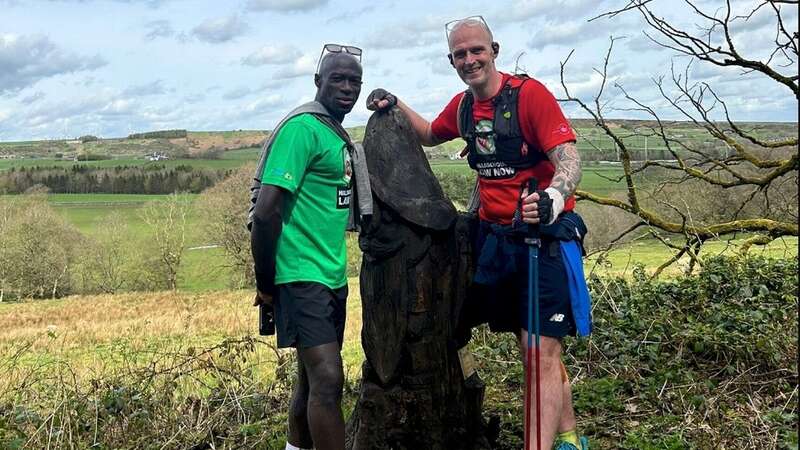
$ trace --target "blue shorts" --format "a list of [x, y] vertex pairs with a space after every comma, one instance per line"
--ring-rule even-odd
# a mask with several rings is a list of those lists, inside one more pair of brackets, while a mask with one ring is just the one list
[[[503, 266], [503, 273], [496, 282], [489, 284], [473, 283], [468, 301], [473, 323], [488, 323], [492, 331], [501, 332], [517, 332], [527, 328], [528, 306], [528, 281], [529, 249], [520, 236], [497, 236], [502, 240], [509, 259]], [[556, 338], [577, 334], [571, 307], [568, 279], [558, 240], [543, 239], [538, 258], [539, 280], [539, 319], [541, 335]], [[476, 252], [482, 252], [491, 228], [482, 222], [478, 229], [475, 245]]]

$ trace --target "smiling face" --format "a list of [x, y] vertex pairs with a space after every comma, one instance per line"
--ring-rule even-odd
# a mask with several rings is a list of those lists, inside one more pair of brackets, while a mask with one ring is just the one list
[[485, 26], [464, 22], [453, 29], [449, 36], [449, 44], [452, 63], [459, 76], [469, 87], [478, 92], [483, 91], [498, 74], [495, 64], [496, 55], [492, 45], [492, 38]]
[[319, 74], [315, 74], [315, 83], [318, 89], [315, 99], [324, 105], [335, 119], [341, 122], [346, 114], [351, 111], [360, 94], [362, 79], [362, 68], [360, 64], [353, 56], [343, 53], [326, 54], [320, 66]]

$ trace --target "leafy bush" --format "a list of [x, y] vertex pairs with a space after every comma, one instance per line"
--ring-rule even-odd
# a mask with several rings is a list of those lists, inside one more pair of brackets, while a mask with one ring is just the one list
[[111, 159], [111, 156], [107, 154], [95, 153], [90, 152], [86, 151], [76, 155], [76, 159], [79, 161], [94, 161], [107, 160]]
[[[76, 368], [65, 362], [50, 364], [0, 366], [13, 389], [0, 395], [0, 449], [38, 448], [86, 448], [145, 449], [232, 448], [274, 449], [278, 446], [285, 432], [286, 415], [275, 412], [287, 410], [293, 369], [287, 370], [268, 386], [260, 380], [253, 367], [259, 363], [255, 353], [256, 340], [250, 338], [224, 340], [203, 350], [184, 345], [171, 349], [161, 346], [141, 350], [124, 342], [114, 343], [112, 355], [119, 367], [107, 370], [102, 376], [93, 376], [88, 383], [80, 383], [74, 375]], [[287, 357], [275, 351], [279, 367], [291, 365]], [[25, 347], [21, 346], [19, 355], [25, 355]]]
[[456, 206], [459, 210], [464, 210], [468, 204], [472, 192], [475, 184], [475, 174], [471, 171], [455, 171], [438, 168], [434, 168], [433, 171], [446, 195]]
[[149, 132], [129, 134], [128, 139], [155, 139], [160, 138], [164, 139], [181, 138], [187, 138], [187, 131], [184, 129], [176, 129], [172, 130], [166, 130]]
[[37, 193], [16, 197], [0, 195], [0, 299], [31, 297], [42, 298], [59, 297], [72, 293], [72, 278], [78, 256], [78, 251], [83, 240], [79, 232], [47, 204], [45, 195]]
[[[653, 449], [714, 448], [797, 448], [797, 404], [793, 397], [798, 380], [797, 260], [774, 260], [757, 257], [743, 258], [708, 257], [699, 274], [668, 280], [650, 280], [639, 266], [633, 279], [595, 278], [589, 283], [593, 295], [595, 331], [589, 339], [565, 339], [565, 362], [573, 377], [574, 402], [580, 431], [592, 437], [592, 448]], [[501, 418], [498, 448], [520, 448], [522, 435], [521, 406], [523, 374], [513, 335], [493, 335], [480, 328], [473, 342], [487, 385], [487, 414]]]

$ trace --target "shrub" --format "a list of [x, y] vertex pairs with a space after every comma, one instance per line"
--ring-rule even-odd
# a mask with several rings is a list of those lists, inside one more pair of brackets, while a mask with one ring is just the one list
[[213, 187], [203, 192], [195, 204], [197, 209], [202, 212], [202, 232], [205, 240], [221, 246], [225, 256], [224, 266], [232, 271], [231, 287], [240, 288], [254, 286], [253, 263], [250, 246], [250, 234], [246, 227], [246, 222], [249, 205], [250, 186], [255, 168], [251, 163], [238, 169], [225, 179]]
[[94, 161], [107, 160], [111, 159], [111, 156], [107, 154], [94, 153], [86, 151], [76, 155], [76, 159], [79, 161]]
[[172, 130], [166, 130], [149, 132], [129, 134], [128, 139], [155, 139], [160, 138], [164, 139], [181, 138], [187, 138], [187, 131], [184, 129], [176, 129]]
[[112, 294], [127, 291], [138, 291], [163, 289], [164, 284], [159, 282], [158, 269], [160, 265], [150, 260], [147, 250], [148, 246], [143, 242], [132, 240], [128, 224], [118, 212], [113, 212], [100, 220], [96, 232], [91, 236], [86, 238], [80, 253], [80, 261], [76, 270], [78, 281], [76, 290], [83, 294], [106, 293]]
[[[797, 260], [775, 260], [756, 257], [706, 258], [699, 274], [667, 280], [650, 280], [639, 266], [633, 279], [595, 278], [590, 281], [595, 329], [591, 338], [565, 340], [565, 362], [573, 378], [574, 402], [581, 432], [592, 437], [593, 447], [630, 449], [697, 448], [792, 448], [796, 443], [797, 404], [792, 398], [798, 379]], [[494, 335], [481, 328], [472, 343], [487, 384], [487, 414], [501, 418], [499, 448], [520, 448], [523, 424], [519, 416], [523, 374], [513, 335]]]
[[471, 171], [457, 171], [440, 168], [434, 168], [433, 171], [446, 195], [456, 206], [460, 210], [464, 210], [467, 206], [475, 184], [475, 174]]
[[39, 298], [59, 297], [72, 293], [72, 276], [83, 239], [78, 231], [48, 205], [45, 194], [32, 194], [18, 197], [0, 196], [0, 299], [31, 297]]

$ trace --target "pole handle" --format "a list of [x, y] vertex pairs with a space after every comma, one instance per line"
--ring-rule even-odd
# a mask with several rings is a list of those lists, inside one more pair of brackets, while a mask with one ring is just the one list
[[[539, 245], [539, 224], [528, 224], [527, 237], [526, 242], [530, 245]], [[528, 195], [532, 194], [538, 190], [538, 181], [535, 177], [531, 177], [528, 181]]]

